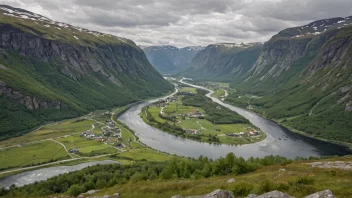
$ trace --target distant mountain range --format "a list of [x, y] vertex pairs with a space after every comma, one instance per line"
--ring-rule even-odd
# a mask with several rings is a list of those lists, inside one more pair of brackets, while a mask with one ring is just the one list
[[90, 30], [51, 20], [46, 17], [24, 10], [0, 4], [0, 99], [1, 103], [0, 110], [0, 140], [11, 137], [20, 135], [47, 121], [60, 120], [81, 115], [97, 109], [102, 109], [125, 104], [145, 98], [157, 96], [172, 89], [173, 85], [169, 83], [152, 67], [144, 53], [133, 41], [123, 38]]
[[184, 71], [181, 75], [187, 77], [198, 79], [203, 79], [216, 81], [219, 80], [226, 80], [233, 77], [240, 77], [247, 73], [250, 68], [251, 68], [258, 58], [262, 48], [263, 44], [261, 43], [238, 44], [232, 43], [224, 43], [220, 44], [212, 44], [208, 46], [203, 50], [198, 53], [192, 61], [189, 68]]
[[160, 72], [164, 74], [174, 74], [179, 72], [188, 67], [195, 55], [200, 51], [204, 49], [204, 47], [198, 46], [192, 46], [188, 47], [180, 48], [168, 45], [163, 45], [161, 46], [149, 46], [147, 47], [141, 46], [152, 65]]
[[[198, 80], [217, 80], [230, 82], [237, 91], [230, 94], [227, 101], [238, 106], [248, 107], [271, 119], [275, 119], [288, 126], [304, 132], [315, 137], [352, 143], [352, 21], [352, 17], [340, 17], [315, 21], [307, 25], [285, 29], [274, 36], [268, 41], [263, 44], [248, 45], [228, 44], [222, 44], [210, 45], [196, 55], [188, 69], [181, 75]], [[260, 97], [248, 97], [252, 95]]]

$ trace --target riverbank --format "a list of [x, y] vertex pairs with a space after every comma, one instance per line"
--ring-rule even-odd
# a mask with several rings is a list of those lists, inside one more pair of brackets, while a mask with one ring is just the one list
[[[271, 119], [266, 116], [265, 112], [261, 109], [256, 109], [255, 106], [249, 105], [252, 108], [247, 108], [249, 102], [246, 102], [246, 106], [242, 104], [240, 108], [245, 108], [246, 110], [256, 114], [259, 115], [264, 118], [269, 119], [285, 128], [294, 133], [305, 136], [305, 137], [329, 143], [334, 144], [348, 148], [350, 150], [352, 150], [352, 144], [350, 143], [335, 140], [331, 140], [319, 137], [317, 137], [296, 129], [288, 125], [283, 121], [294, 117], [287, 118], [275, 119]], [[226, 84], [226, 82], [224, 86], [224, 83], [210, 82], [211, 83], [206, 83], [204, 84], [209, 85], [209, 89], [215, 90], [212, 96], [217, 98], [221, 100], [221, 101], [230, 105], [237, 105], [226, 101], [226, 98], [228, 94], [224, 94], [223, 92], [218, 90], [224, 89], [222, 90], [227, 91], [225, 90], [229, 88]], [[261, 97], [255, 96], [251, 96], [248, 98], [259, 98]], [[248, 97], [247, 95], [246, 95], [242, 97], [242, 99]], [[302, 115], [298, 115], [297, 117], [301, 116]], [[241, 98], [241, 96], [238, 97]]]

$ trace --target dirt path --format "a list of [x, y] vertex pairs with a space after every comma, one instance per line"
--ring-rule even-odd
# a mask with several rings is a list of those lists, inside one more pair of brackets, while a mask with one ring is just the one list
[[71, 153], [67, 150], [66, 146], [62, 143], [53, 139], [49, 139], [49, 140], [57, 143], [61, 145], [65, 150], [69, 156], [73, 159], [76, 158], [71, 155]]

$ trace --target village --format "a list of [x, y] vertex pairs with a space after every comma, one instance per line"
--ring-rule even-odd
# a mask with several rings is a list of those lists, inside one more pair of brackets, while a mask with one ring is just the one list
[[[122, 149], [126, 146], [122, 144], [121, 139], [121, 130], [119, 127], [115, 126], [115, 123], [111, 120], [107, 120], [105, 121], [105, 125], [106, 126], [102, 127], [102, 132], [99, 134], [94, 133], [94, 130], [90, 130], [82, 132], [79, 136], [89, 140], [95, 141], [99, 142], [113, 146], [119, 149]], [[68, 152], [73, 153], [78, 153], [80, 149], [76, 148], [73, 148], [68, 150]]]

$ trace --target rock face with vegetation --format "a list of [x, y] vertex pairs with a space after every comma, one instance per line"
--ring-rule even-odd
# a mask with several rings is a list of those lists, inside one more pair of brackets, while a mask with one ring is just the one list
[[192, 78], [198, 80], [225, 80], [231, 78], [241, 78], [252, 66], [258, 58], [262, 47], [262, 43], [237, 44], [233, 43], [228, 43], [226, 44], [213, 44], [208, 46], [203, 50], [198, 53], [192, 61], [191, 65], [186, 71], [182, 73], [183, 76]]
[[[249, 107], [269, 118], [278, 120], [286, 125], [315, 137], [352, 143], [351, 133], [352, 107], [351, 87], [352, 83], [352, 17], [319, 20], [303, 26], [285, 29], [274, 36], [264, 44], [258, 58], [248, 71], [239, 77], [225, 79], [232, 82], [232, 87], [236, 89], [237, 93], [231, 92], [227, 100], [231, 103], [244, 107]], [[256, 95], [261, 97], [241, 97], [246, 94]]]
[[189, 65], [196, 54], [204, 48], [200, 46], [192, 46], [181, 48], [174, 47], [174, 46], [165, 45], [163, 46], [154, 46], [142, 47], [147, 56], [149, 60], [152, 64], [159, 72], [167, 74], [174, 74], [180, 72], [184, 69]]
[[0, 112], [0, 139], [7, 138], [23, 134], [44, 122], [62, 119], [81, 115], [95, 109], [107, 108], [128, 103], [152, 96], [156, 96], [171, 90], [173, 86], [165, 80], [150, 64], [143, 51], [130, 40], [77, 27], [67, 24], [53, 21], [43, 16], [24, 10], [2, 5], [0, 9], [0, 99], [1, 103]]

